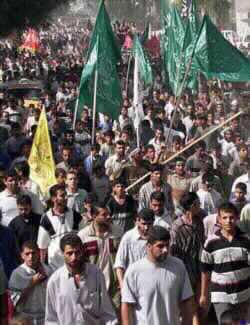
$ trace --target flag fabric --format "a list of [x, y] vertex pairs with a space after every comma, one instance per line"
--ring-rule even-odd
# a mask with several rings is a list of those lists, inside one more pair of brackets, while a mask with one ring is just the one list
[[250, 81], [250, 60], [227, 40], [223, 36], [207, 15], [205, 15], [200, 30], [195, 46], [194, 53], [194, 63], [197, 69], [199, 69], [208, 79], [215, 78], [230, 82], [245, 82]]
[[180, 82], [181, 64], [183, 55], [182, 53], [183, 43], [185, 35], [185, 30], [183, 22], [179, 13], [177, 9], [174, 5], [171, 5], [169, 12], [168, 26], [165, 30], [167, 40], [164, 45], [164, 56], [165, 70], [168, 74], [169, 79], [169, 83], [174, 94], [175, 94], [177, 97], [180, 89]]
[[149, 86], [153, 84], [152, 71], [151, 66], [147, 56], [145, 54], [141, 44], [137, 35], [135, 35], [134, 38], [134, 48], [133, 46], [134, 57], [136, 57], [137, 55], [138, 61], [138, 70], [140, 75], [140, 79], [144, 82], [145, 86]]
[[91, 55], [94, 56], [96, 52], [96, 45], [98, 42], [97, 61], [97, 67], [98, 78], [97, 89], [96, 108], [97, 112], [106, 113], [115, 120], [119, 115], [122, 102], [122, 94], [116, 66], [121, 57], [120, 50], [118, 46], [113, 32], [108, 14], [105, 7], [104, 0], [102, 0], [99, 9], [90, 43], [87, 62], [89, 63], [88, 70], [83, 71], [79, 91], [79, 96], [76, 107], [78, 117], [81, 114], [84, 104], [91, 108], [93, 107], [94, 88], [94, 68], [92, 62], [93, 56], [91, 60], [90, 59]]
[[[192, 0], [191, 2], [190, 0], [190, 6], [188, 12], [188, 18], [186, 27], [185, 31], [185, 35], [183, 43], [183, 48], [184, 58], [182, 66], [182, 76], [183, 74], [184, 76], [186, 67], [190, 64], [190, 60], [192, 60], [192, 57], [194, 48], [200, 28], [200, 23], [198, 17], [196, 6], [196, 0]], [[186, 83], [184, 86], [193, 90], [196, 90], [198, 87], [198, 72], [193, 63], [193, 61], [191, 65], [191, 66]]]
[[77, 115], [77, 113], [79, 118], [80, 116], [81, 110], [77, 108], [82, 107], [83, 107], [84, 103], [86, 106], [88, 103], [92, 103], [92, 96], [93, 88], [92, 88], [94, 72], [96, 68], [98, 56], [98, 48], [99, 40], [97, 37], [96, 43], [91, 52], [88, 60], [83, 69], [81, 77], [79, 91], [79, 95], [76, 101], [75, 105], [75, 109], [74, 126], [76, 121]]
[[44, 195], [48, 194], [49, 187], [57, 183], [55, 176], [55, 166], [48, 127], [45, 108], [43, 108], [40, 116], [37, 128], [33, 142], [31, 152], [28, 161], [30, 168], [30, 178], [40, 186], [41, 190]]
[[34, 53], [40, 49], [40, 42], [38, 32], [33, 29], [30, 28], [27, 33], [25, 37], [24, 43], [21, 45], [20, 49], [25, 49], [30, 51]]

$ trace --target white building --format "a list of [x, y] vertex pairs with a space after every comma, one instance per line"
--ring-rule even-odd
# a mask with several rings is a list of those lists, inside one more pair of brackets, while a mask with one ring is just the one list
[[250, 35], [250, 0], [234, 0], [234, 3], [236, 15], [236, 30], [238, 35], [244, 39], [247, 35]]

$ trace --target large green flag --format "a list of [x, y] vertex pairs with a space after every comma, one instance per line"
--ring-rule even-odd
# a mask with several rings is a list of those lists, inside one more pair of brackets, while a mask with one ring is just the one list
[[164, 55], [165, 71], [167, 71], [169, 78], [169, 82], [173, 92], [177, 97], [180, 89], [180, 76], [181, 70], [180, 66], [183, 58], [182, 52], [183, 44], [185, 33], [185, 29], [180, 15], [177, 9], [174, 5], [171, 5], [169, 12], [169, 17], [168, 26], [165, 30], [167, 40], [164, 45], [165, 46], [164, 51]]
[[[83, 108], [83, 104], [91, 108], [93, 107], [94, 87], [94, 80], [95, 74], [93, 73], [94, 69], [90, 59], [94, 57], [95, 53], [97, 54], [97, 89], [96, 108], [97, 112], [105, 113], [109, 115], [115, 120], [120, 114], [120, 109], [122, 102], [122, 96], [119, 78], [118, 77], [116, 64], [120, 59], [121, 56], [119, 47], [117, 45], [108, 14], [105, 7], [104, 0], [101, 1], [88, 52], [88, 61], [89, 65], [87, 69], [83, 74], [81, 80], [79, 97], [77, 103], [77, 115], [79, 116]], [[86, 72], [91, 72], [91, 74]]]
[[[188, 66], [190, 64], [190, 60], [192, 60], [192, 56], [194, 48], [200, 28], [200, 24], [197, 13], [196, 4], [196, 0], [192, 0], [190, 11], [188, 17], [183, 45], [183, 49], [182, 50], [184, 54], [184, 58], [182, 66], [182, 76], [184, 76], [185, 72], [185, 70]], [[189, 88], [193, 90], [197, 89], [198, 85], [198, 72], [193, 63], [191, 66], [190, 71], [189, 71], [187, 80], [184, 86]]]
[[195, 46], [194, 61], [196, 68], [200, 70], [208, 79], [215, 78], [226, 81], [233, 82], [245, 82], [250, 81], [250, 60], [245, 56], [236, 48], [227, 41], [213, 23], [209, 17], [205, 14], [202, 24]]
[[138, 60], [138, 67], [140, 78], [144, 83], [147, 87], [148, 86], [152, 85], [153, 82], [151, 65], [150, 64], [148, 58], [145, 54], [141, 44], [137, 35], [135, 35], [134, 40], [134, 44], [133, 49], [134, 57], [137, 56]]

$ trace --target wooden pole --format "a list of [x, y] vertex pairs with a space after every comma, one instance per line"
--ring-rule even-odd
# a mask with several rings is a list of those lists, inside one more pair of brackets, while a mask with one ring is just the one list
[[[213, 129], [209, 131], [203, 135], [199, 138], [190, 143], [184, 148], [178, 152], [173, 155], [161, 164], [164, 165], [168, 163], [190, 148], [197, 143], [205, 138], [209, 135], [213, 133], [233, 120], [243, 114], [243, 112], [242, 111], [237, 113]], [[128, 187], [126, 189], [127, 193], [131, 189], [152, 174], [149, 172], [143, 176], [135, 182]]]

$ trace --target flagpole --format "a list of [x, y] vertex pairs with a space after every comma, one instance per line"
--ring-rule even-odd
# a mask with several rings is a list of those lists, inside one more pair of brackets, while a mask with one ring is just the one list
[[136, 131], [137, 144], [137, 148], [141, 147], [140, 146], [140, 140], [139, 127], [140, 121], [138, 108], [139, 102], [139, 74], [138, 59], [138, 55], [137, 50], [134, 57], [134, 70], [133, 87], [134, 93], [133, 104], [135, 109], [136, 119], [135, 125]]
[[132, 53], [130, 53], [128, 62], [128, 66], [126, 78], [126, 82], [125, 89], [126, 95], [128, 98], [128, 92], [129, 76], [130, 69], [132, 58]]
[[78, 91], [78, 95], [76, 100], [74, 113], [73, 124], [73, 130], [75, 130], [76, 125], [77, 115], [79, 100], [79, 89]]
[[94, 90], [93, 107], [93, 113], [92, 120], [93, 118], [92, 123], [93, 121], [92, 128], [92, 142], [91, 140], [92, 145], [95, 144], [95, 134], [96, 118], [96, 107], [97, 91], [97, 87], [98, 77], [97, 66], [95, 69], [94, 86]]

